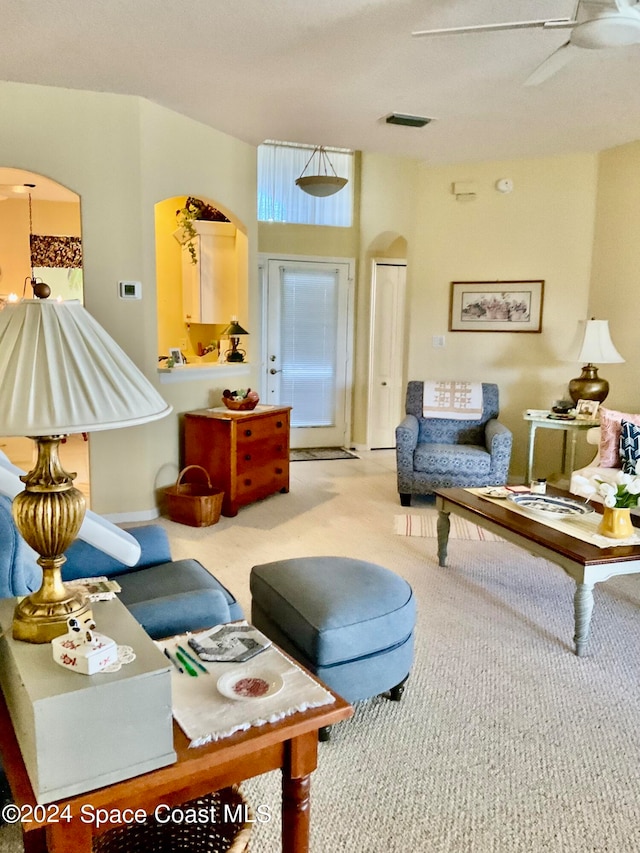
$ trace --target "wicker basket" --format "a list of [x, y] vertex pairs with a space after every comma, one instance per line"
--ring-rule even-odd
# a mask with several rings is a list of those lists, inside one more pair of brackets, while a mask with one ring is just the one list
[[[212, 486], [208, 473], [203, 467], [196, 465], [188, 465], [181, 471], [174, 486], [168, 487], [164, 490], [166, 511], [169, 517], [174, 521], [187, 525], [199, 527], [213, 525], [219, 521], [224, 493]], [[206, 482], [182, 482], [184, 475], [192, 469], [197, 469], [205, 474]]]
[[195, 853], [245, 853], [248, 849], [252, 826], [251, 810], [237, 788], [230, 787], [174, 807], [176, 815], [186, 815], [187, 810], [205, 810], [206, 814], [212, 816], [212, 820], [192, 822], [173, 820], [165, 821], [169, 814], [168, 809], [163, 809], [160, 823], [152, 814], [141, 824], [136, 823], [115, 828], [95, 838], [93, 844], [93, 853], [180, 853], [188, 851]]

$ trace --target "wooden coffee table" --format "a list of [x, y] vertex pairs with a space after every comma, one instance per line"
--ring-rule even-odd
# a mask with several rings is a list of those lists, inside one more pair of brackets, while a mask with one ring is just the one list
[[[552, 528], [534, 517], [511, 510], [501, 502], [491, 501], [462, 488], [435, 489], [437, 513], [438, 553], [440, 567], [446, 565], [450, 513], [460, 516], [531, 552], [560, 566], [576, 583], [574, 602], [575, 636], [575, 652], [579, 656], [585, 653], [594, 603], [593, 589], [595, 584], [617, 575], [640, 573], [640, 546], [615, 546], [608, 548], [600, 548]], [[577, 496], [556, 488], [548, 488], [550, 494], [573, 498]], [[601, 512], [599, 506], [593, 505], [596, 511]]]

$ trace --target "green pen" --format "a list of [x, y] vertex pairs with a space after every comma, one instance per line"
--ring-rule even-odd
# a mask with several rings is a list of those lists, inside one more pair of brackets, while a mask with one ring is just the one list
[[186, 671], [190, 676], [197, 677], [198, 673], [197, 672], [184, 657], [180, 652], [176, 652], [176, 657], [184, 667]]
[[185, 648], [178, 644], [177, 648], [187, 660], [194, 664], [198, 669], [204, 673], [208, 674], [209, 672], [203, 664], [198, 660], [191, 655]]

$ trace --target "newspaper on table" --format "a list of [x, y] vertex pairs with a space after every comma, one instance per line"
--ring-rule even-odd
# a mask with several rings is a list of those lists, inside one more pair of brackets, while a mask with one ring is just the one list
[[91, 602], [104, 601], [112, 599], [116, 597], [117, 593], [121, 592], [121, 587], [117, 581], [110, 579], [104, 576], [89, 578], [83, 578], [65, 582], [66, 586], [73, 588], [81, 588], [87, 595]]
[[216, 627], [204, 636], [200, 634], [197, 639], [191, 635], [188, 639], [188, 644], [202, 660], [213, 662], [243, 662], [248, 660], [263, 651], [271, 645], [271, 641], [251, 625], [243, 624], [229, 624]]

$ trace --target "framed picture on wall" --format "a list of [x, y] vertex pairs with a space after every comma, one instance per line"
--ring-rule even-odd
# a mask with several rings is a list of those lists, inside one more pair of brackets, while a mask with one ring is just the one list
[[449, 331], [488, 332], [518, 332], [539, 333], [542, 329], [542, 315], [544, 288], [544, 280], [519, 280], [496, 282], [451, 282], [449, 325]]

